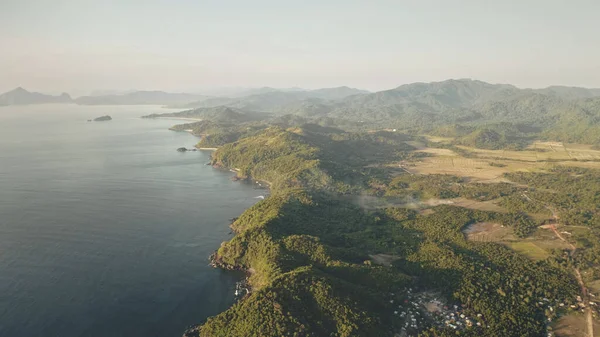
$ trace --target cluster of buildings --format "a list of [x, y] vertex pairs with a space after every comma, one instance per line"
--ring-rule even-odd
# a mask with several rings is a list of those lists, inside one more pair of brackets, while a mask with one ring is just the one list
[[[597, 317], [600, 312], [600, 302], [595, 301], [595, 295], [589, 292], [590, 300], [586, 302], [581, 296], [577, 296], [575, 304], [570, 304], [567, 308], [576, 311], [585, 312], [585, 309], [588, 308], [591, 310], [594, 317]], [[560, 303], [559, 306], [562, 307], [568, 306], [564, 303]]]
[[[470, 316], [465, 313], [461, 306], [457, 305], [448, 305], [442, 300], [440, 296], [430, 292], [417, 292], [410, 288], [405, 290], [406, 298], [397, 304], [397, 309], [394, 309], [394, 313], [401, 321], [401, 330], [398, 336], [405, 337], [415, 336], [423, 329], [430, 326], [447, 327], [457, 330], [461, 330], [470, 327], [486, 327], [482, 314], [477, 314]], [[391, 304], [396, 304], [392, 298]]]
[[[417, 336], [421, 330], [431, 327], [449, 328], [456, 330], [461, 330], [469, 328], [488, 328], [482, 313], [475, 313], [465, 310], [459, 305], [449, 305], [439, 294], [425, 291], [415, 291], [411, 287], [401, 291], [402, 296], [397, 296], [391, 292], [389, 302], [394, 306], [393, 313], [400, 321], [400, 331], [396, 336], [403, 337]], [[600, 302], [596, 302], [594, 298], [587, 302], [577, 295], [576, 301], [571, 302], [541, 298], [533, 304], [546, 313], [548, 328], [552, 321], [558, 317], [558, 311], [564, 312], [566, 310], [579, 311], [583, 312], [589, 307], [596, 318], [600, 313]], [[546, 336], [553, 337], [552, 333], [550, 328]]]

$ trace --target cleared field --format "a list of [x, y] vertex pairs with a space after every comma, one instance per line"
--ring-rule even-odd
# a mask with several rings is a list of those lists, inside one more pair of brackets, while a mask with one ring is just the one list
[[436, 136], [424, 135], [424, 137], [428, 140], [432, 142], [443, 143], [449, 143], [453, 141], [454, 139], [450, 137], [440, 137]]
[[593, 292], [596, 293], [600, 293], [600, 280], [596, 280], [588, 284], [588, 288]]
[[449, 149], [433, 148], [426, 148], [426, 147], [420, 149], [414, 152], [418, 152], [427, 153], [439, 156], [458, 157], [459, 155], [453, 151]]
[[463, 230], [468, 240], [482, 242], [497, 242], [505, 240], [515, 239], [510, 228], [501, 225], [497, 223], [483, 222], [479, 222], [481, 223], [476, 223], [469, 226]]
[[[552, 325], [554, 333], [558, 337], [587, 337], [586, 319], [584, 314], [573, 313], [568, 315], [561, 317]], [[596, 320], [594, 320], [594, 337], [600, 337], [600, 323]]]
[[399, 257], [393, 255], [385, 254], [377, 254], [375, 255], [369, 255], [373, 262], [377, 264], [385, 266], [390, 267], [394, 261], [399, 259]]
[[505, 243], [509, 248], [534, 260], [541, 260], [546, 259], [550, 254], [545, 250], [536, 245], [534, 242], [528, 241], [515, 241], [513, 242], [507, 242]]
[[569, 245], [563, 241], [554, 237], [555, 238], [543, 239], [535, 239], [534, 244], [541, 249], [547, 252], [552, 250], [555, 249], [566, 250], [571, 249]]
[[570, 161], [566, 162], [561, 162], [556, 164], [558, 164], [566, 166], [578, 167], [587, 168], [600, 168], [600, 162], [593, 161], [588, 162], [580, 161]]
[[481, 158], [502, 158], [508, 160], [533, 161], [568, 161], [576, 159], [579, 160], [600, 160], [600, 150], [592, 149], [591, 145], [575, 144], [567, 144], [551, 142], [536, 142], [523, 151], [499, 150], [492, 150], [472, 148], [473, 147], [460, 146], [458, 147], [475, 154]]
[[423, 143], [419, 141], [406, 141], [405, 143], [412, 146], [418, 150], [426, 149], [427, 148], [426, 144]]
[[[505, 172], [522, 171], [533, 171], [545, 166], [534, 162], [520, 162], [501, 160], [496, 160], [473, 158], [467, 158], [461, 157], [452, 152], [455, 155], [434, 156], [407, 163], [403, 163], [403, 167], [409, 172], [415, 174], [447, 174], [471, 178], [475, 181], [484, 181], [497, 182], [506, 181], [501, 177]], [[491, 162], [504, 164], [504, 167], [490, 166]], [[433, 149], [438, 151], [441, 149]]]
[[[528, 172], [543, 171], [557, 165], [561, 165], [592, 168], [600, 168], [600, 150], [593, 150], [591, 146], [578, 144], [566, 144], [551, 142], [536, 142], [527, 149], [522, 151], [494, 150], [479, 149], [465, 146], [458, 147], [469, 152], [475, 157], [467, 158], [449, 149], [425, 148], [419, 142], [416, 152], [426, 153], [432, 156], [412, 161], [407, 161], [399, 163], [407, 172], [414, 174], [447, 174], [470, 178], [480, 182], [500, 182], [505, 181], [501, 176], [507, 172], [524, 171]], [[397, 162], [389, 166], [399, 165]], [[500, 164], [492, 166], [491, 164]]]

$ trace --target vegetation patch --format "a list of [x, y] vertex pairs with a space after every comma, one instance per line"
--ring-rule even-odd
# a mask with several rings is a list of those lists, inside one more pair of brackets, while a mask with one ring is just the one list
[[478, 222], [465, 227], [464, 232], [468, 240], [472, 241], [485, 242], [497, 242], [505, 240], [514, 238], [511, 230], [507, 227], [498, 223], [488, 222]]
[[514, 241], [509, 243], [508, 241], [507, 246], [513, 250], [530, 258], [535, 261], [543, 260], [549, 257], [549, 253], [535, 244], [534, 242], [526, 241]]

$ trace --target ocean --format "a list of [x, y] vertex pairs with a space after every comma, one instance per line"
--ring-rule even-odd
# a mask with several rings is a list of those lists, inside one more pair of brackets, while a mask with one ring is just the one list
[[[205, 165], [209, 160], [210, 152], [176, 152], [177, 147], [191, 147], [199, 140], [189, 134], [169, 131], [168, 127], [183, 121], [160, 119], [140, 119], [141, 115], [170, 111], [156, 106], [83, 106], [61, 105], [0, 107], [0, 336], [23, 337], [48, 336], [72, 337], [79, 336], [164, 336], [181, 336], [187, 326], [197, 323], [228, 308], [234, 301], [235, 283], [242, 275], [209, 267], [207, 258], [222, 242], [230, 238], [229, 219], [237, 216], [257, 201], [266, 192], [248, 184], [231, 181], [231, 174]], [[106, 122], [86, 122], [107, 113], [114, 120]]]

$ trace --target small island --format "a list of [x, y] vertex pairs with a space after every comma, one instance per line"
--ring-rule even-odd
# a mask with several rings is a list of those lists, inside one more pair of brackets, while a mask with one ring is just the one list
[[185, 147], [181, 147], [176, 150], [179, 152], [195, 151], [197, 150], [195, 149], [188, 149]]
[[111, 116], [107, 115], [99, 117], [98, 117], [93, 120], [93, 121], [97, 122], [102, 121], [108, 121], [112, 120]]

